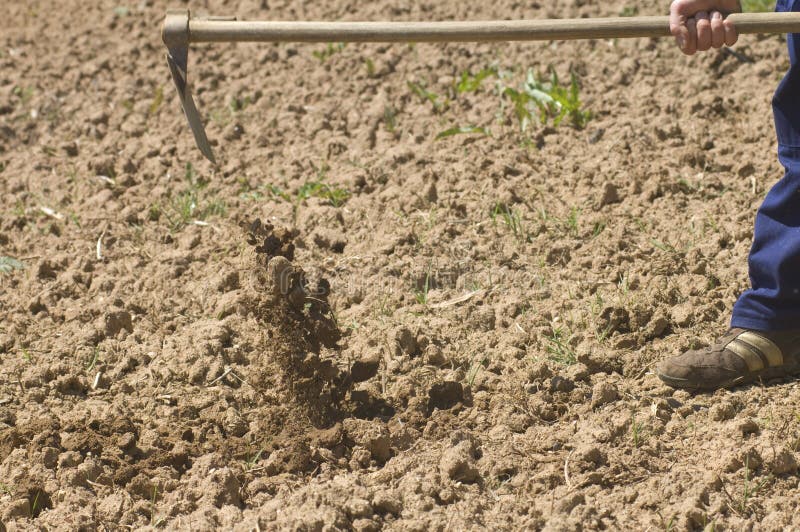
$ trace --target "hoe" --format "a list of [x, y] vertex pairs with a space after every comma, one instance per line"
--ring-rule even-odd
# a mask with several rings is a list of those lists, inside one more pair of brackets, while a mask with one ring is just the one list
[[[212, 163], [216, 162], [205, 132], [201, 118], [190, 92], [187, 73], [189, 45], [193, 43], [228, 42], [302, 42], [306, 43], [345, 42], [488, 42], [663, 37], [670, 35], [668, 17], [658, 16], [582, 19], [420, 22], [328, 22], [274, 21], [238, 21], [234, 18], [211, 17], [203, 18], [191, 18], [189, 10], [168, 10], [162, 30], [162, 38], [168, 50], [167, 59], [182, 106], [199, 149]], [[785, 12], [781, 13], [739, 13], [728, 16], [735, 24], [739, 34], [800, 32], [800, 13]]]

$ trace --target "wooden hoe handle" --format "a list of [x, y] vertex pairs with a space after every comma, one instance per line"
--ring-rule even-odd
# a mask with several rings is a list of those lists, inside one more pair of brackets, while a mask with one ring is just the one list
[[[629, 38], [670, 36], [669, 18], [665, 16], [636, 17], [526, 20], [442, 22], [310, 22], [276, 21], [189, 20], [189, 42], [485, 42]], [[740, 34], [763, 33], [785, 33], [800, 32], [800, 12], [779, 13], [737, 13], [729, 16]]]

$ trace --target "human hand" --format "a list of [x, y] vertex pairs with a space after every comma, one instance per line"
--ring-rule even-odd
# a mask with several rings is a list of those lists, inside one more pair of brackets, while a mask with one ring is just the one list
[[734, 24], [725, 18], [728, 14], [741, 11], [741, 6], [739, 0], [674, 0], [670, 7], [670, 31], [675, 38], [678, 46], [684, 54], [691, 55], [698, 51], [705, 51], [712, 47], [719, 48], [724, 45], [731, 46], [737, 41], [738, 37]]

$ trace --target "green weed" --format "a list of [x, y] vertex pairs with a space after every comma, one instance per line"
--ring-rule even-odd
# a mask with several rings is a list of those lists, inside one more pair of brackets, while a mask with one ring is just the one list
[[5, 256], [0, 256], [0, 274], [5, 275], [9, 274], [16, 270], [20, 270], [24, 269], [24, 264], [20, 261], [11, 257]]
[[384, 107], [383, 120], [386, 129], [389, 133], [393, 133], [396, 131], [397, 123], [397, 111], [392, 105], [387, 105]]
[[477, 134], [483, 136], [491, 136], [490, 132], [486, 129], [482, 127], [472, 126], [464, 126], [460, 127], [452, 127], [437, 134], [434, 140], [440, 140], [449, 137], [462, 134]]
[[438, 94], [428, 90], [423, 84], [409, 81], [407, 85], [412, 92], [414, 94], [424, 101], [430, 102], [435, 112], [440, 113], [444, 112], [449, 106], [449, 100], [440, 96]]
[[245, 471], [251, 471], [255, 468], [263, 453], [264, 449], [260, 449], [249, 459], [248, 459], [245, 465]]
[[164, 99], [164, 95], [163, 86], [159, 86], [154, 90], [154, 95], [149, 108], [148, 112], [150, 116], [155, 115], [162, 104]]
[[477, 376], [481, 370], [485, 368], [488, 362], [488, 358], [485, 357], [477, 361], [477, 357], [473, 357], [470, 366], [469, 370], [466, 376], [466, 381], [470, 388], [474, 387], [474, 382]]
[[17, 97], [18, 97], [23, 106], [27, 106], [33, 97], [35, 91], [33, 87], [25, 87], [15, 86], [12, 91], [12, 94]]
[[624, 17], [632, 17], [638, 15], [639, 11], [639, 10], [638, 6], [626, 6], [620, 11], [619, 16]]
[[582, 105], [577, 77], [572, 72], [570, 84], [566, 86], [562, 86], [554, 69], [551, 69], [550, 80], [544, 80], [532, 70], [528, 71], [525, 81], [520, 91], [507, 86], [503, 91], [503, 95], [511, 100], [521, 133], [526, 132], [537, 112], [540, 123], [547, 124], [552, 120], [553, 125], [557, 127], [566, 118], [578, 129], [584, 128], [591, 118], [591, 113], [582, 109]]
[[519, 210], [511, 208], [506, 203], [498, 202], [495, 205], [490, 214], [492, 221], [496, 223], [498, 219], [507, 226], [517, 240], [522, 241], [529, 241], [529, 236], [524, 226], [524, 222]]
[[565, 333], [562, 327], [552, 327], [550, 336], [546, 338], [548, 344], [546, 347], [549, 359], [563, 365], [571, 365], [577, 363], [577, 355], [568, 343], [569, 339], [565, 337]]
[[206, 197], [205, 191], [209, 183], [208, 181], [197, 177], [192, 164], [187, 164], [185, 173], [186, 189], [169, 199], [168, 203], [163, 206], [155, 202], [148, 211], [148, 217], [152, 220], [157, 220], [163, 214], [167, 220], [171, 231], [177, 231], [194, 221], [202, 221], [213, 215], [224, 216], [227, 209], [223, 200], [214, 198], [210, 199]]
[[156, 510], [156, 505], [158, 498], [158, 490], [157, 485], [153, 485], [153, 492], [151, 501], [150, 514], [150, 525], [155, 528], [156, 528], [163, 524], [165, 517], [157, 517]]
[[421, 289], [415, 292], [415, 299], [418, 304], [424, 305], [428, 305], [428, 298], [430, 286], [430, 269], [426, 274], [425, 278], [424, 283]]
[[375, 65], [373, 61], [368, 58], [364, 60], [364, 64], [367, 72], [367, 77], [371, 78], [375, 77], [376, 71]]
[[634, 447], [638, 448], [643, 442], [645, 428], [642, 422], [637, 421], [635, 412], [632, 412], [631, 416], [631, 440], [634, 446]]
[[343, 43], [328, 43], [325, 49], [319, 51], [315, 51], [311, 54], [321, 62], [319, 63], [323, 63], [334, 55], [343, 51], [347, 43]]
[[745, 457], [743, 484], [740, 493], [738, 497], [732, 497], [726, 493], [734, 506], [729, 505], [734, 512], [742, 516], [752, 513], [752, 498], [756, 496], [772, 478], [772, 474], [767, 476], [755, 484], [751, 477], [751, 470], [749, 466], [749, 456]]
[[316, 197], [322, 199], [327, 200], [330, 205], [336, 208], [341, 207], [347, 200], [350, 196], [350, 192], [344, 188], [332, 186], [323, 181], [325, 172], [328, 168], [322, 168], [318, 173], [317, 179], [308, 181], [301, 186], [293, 196], [276, 185], [268, 185], [265, 190], [275, 198], [286, 202], [292, 205], [293, 219], [296, 222], [298, 212], [302, 203], [312, 197]]
[[87, 371], [91, 371], [95, 366], [99, 357], [99, 348], [95, 347], [93, 351], [93, 354], [91, 358], [87, 364]]
[[483, 81], [488, 78], [497, 75], [497, 70], [494, 68], [485, 68], [474, 75], [466, 71], [461, 73], [460, 79], [455, 86], [457, 93], [476, 92], [481, 86]]

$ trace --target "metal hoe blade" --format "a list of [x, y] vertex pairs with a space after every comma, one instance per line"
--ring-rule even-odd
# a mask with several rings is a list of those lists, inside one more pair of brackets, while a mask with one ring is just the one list
[[199, 113], [192, 97], [187, 78], [189, 39], [189, 19], [190, 15], [188, 10], [171, 10], [167, 13], [162, 32], [162, 38], [168, 50], [166, 58], [180, 99], [181, 104], [193, 134], [198, 148], [207, 159], [216, 165], [216, 160], [210, 145]]

